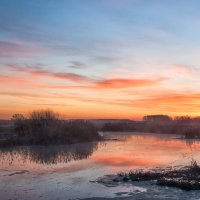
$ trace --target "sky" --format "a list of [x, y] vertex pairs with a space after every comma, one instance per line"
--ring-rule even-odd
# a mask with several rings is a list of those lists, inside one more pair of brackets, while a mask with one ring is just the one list
[[45, 109], [51, 109], [60, 113], [63, 118], [117, 118], [140, 119], [143, 115], [156, 114], [166, 114], [172, 116], [188, 115], [193, 116], [200, 116], [200, 0], [194, 0], [84, 0], [36, 0], [32, 1], [22, 0], [0, 0], [0, 119], [9, 119], [15, 113], [29, 114], [32, 110]]

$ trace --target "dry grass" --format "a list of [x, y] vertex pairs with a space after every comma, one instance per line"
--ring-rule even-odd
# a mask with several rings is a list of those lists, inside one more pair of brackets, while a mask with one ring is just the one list
[[[146, 181], [155, 180], [157, 185], [164, 186], [172, 187], [176, 187], [185, 190], [200, 190], [200, 175], [199, 177], [200, 171], [200, 167], [195, 160], [191, 160], [191, 165], [180, 169], [170, 170], [157, 170], [149, 171], [145, 172], [140, 170], [132, 171], [130, 173], [126, 174], [122, 173], [117, 175], [122, 178], [120, 179], [123, 181], [131, 180], [132, 181]], [[114, 181], [118, 180], [116, 179], [117, 180], [112, 180]]]

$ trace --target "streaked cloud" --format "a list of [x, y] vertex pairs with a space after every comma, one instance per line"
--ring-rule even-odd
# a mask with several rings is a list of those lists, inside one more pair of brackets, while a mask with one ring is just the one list
[[157, 84], [161, 81], [159, 80], [143, 79], [106, 79], [108, 80], [104, 80], [97, 82], [96, 83], [95, 88], [111, 89], [124, 88], [134, 87], [149, 86], [155, 84]]
[[[85, 76], [75, 73], [56, 72], [52, 72], [51, 70], [42, 69], [39, 65], [39, 67], [24, 66], [10, 65], [6, 65], [9, 67], [13, 70], [19, 72], [23, 72], [31, 74], [29, 75], [40, 76], [46, 76], [48, 77], [61, 79], [73, 81], [79, 83], [79, 82], [86, 83], [85, 85], [73, 86], [71, 86], [72, 88], [81, 87], [79, 88], [92, 89], [117, 89], [122, 88], [137, 87], [148, 86], [156, 84], [159, 84], [165, 78], [143, 79], [139, 79], [135, 78], [131, 79], [131, 78], [128, 79], [124, 78], [106, 79], [98, 78], [102, 80], [99, 80]], [[66, 88], [70, 88], [70, 84], [66, 86]], [[60, 88], [65, 88], [64, 84], [63, 87], [61, 84]], [[52, 88], [55, 87], [59, 88], [59, 86], [52, 86]]]
[[57, 72], [53, 72], [50, 70], [43, 69], [40, 67], [22, 66], [12, 65], [8, 65], [10, 68], [20, 73], [20, 72], [24, 72], [30, 74], [30, 75], [41, 76], [46, 76], [48, 77], [61, 79], [73, 81], [78, 82], [87, 82], [92, 80], [88, 77], [74, 73]]
[[4, 75], [0, 75], [0, 80], [2, 84], [4, 83], [8, 83], [12, 81], [12, 82], [17, 83], [25, 83], [28, 81], [22, 78], [15, 77]]
[[44, 48], [38, 45], [31, 44], [26, 42], [18, 41], [0, 41], [0, 57], [3, 58], [15, 58], [30, 57], [34, 55], [38, 55], [45, 50], [44, 49]]
[[83, 63], [79, 61], [73, 61], [72, 60], [71, 65], [68, 66], [68, 68], [77, 69], [85, 69], [86, 67], [87, 66]]

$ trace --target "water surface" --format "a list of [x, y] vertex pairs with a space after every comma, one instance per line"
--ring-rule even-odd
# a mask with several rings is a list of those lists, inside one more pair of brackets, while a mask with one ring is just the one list
[[173, 199], [198, 199], [200, 192], [196, 191], [188, 192], [173, 188], [155, 186], [148, 182], [144, 183], [133, 183], [119, 184], [114, 187], [108, 187], [95, 181], [107, 174], [115, 174], [119, 172], [128, 172], [129, 170], [140, 169], [148, 170], [157, 167], [176, 167], [190, 164], [191, 160], [194, 159], [200, 163], [200, 142], [192, 140], [183, 140], [173, 135], [160, 135], [129, 133], [109, 133], [103, 133], [106, 138], [113, 139], [108, 141], [67, 145], [45, 146], [29, 146], [10, 148], [5, 148], [0, 150], [0, 174], [1, 178], [0, 185], [0, 194], [3, 199], [59, 199], [80, 199], [96, 197], [107, 198], [121, 198], [125, 197], [143, 199], [153, 198], [154, 199], [160, 198]]

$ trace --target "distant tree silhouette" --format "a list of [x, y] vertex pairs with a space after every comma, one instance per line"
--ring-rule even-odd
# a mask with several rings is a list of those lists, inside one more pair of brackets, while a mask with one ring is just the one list
[[175, 121], [183, 123], [187, 123], [192, 121], [191, 117], [187, 116], [178, 116], [174, 118]]
[[144, 116], [143, 119], [145, 121], [157, 122], [160, 121], [170, 121], [173, 119], [167, 115], [146, 115], [148, 116]]

